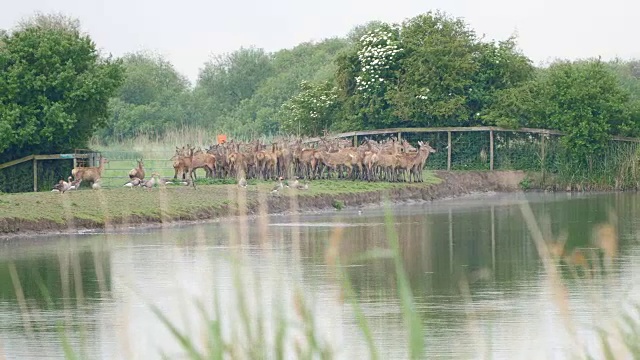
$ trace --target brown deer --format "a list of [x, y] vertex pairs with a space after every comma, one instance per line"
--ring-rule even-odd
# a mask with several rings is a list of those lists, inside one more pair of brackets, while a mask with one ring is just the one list
[[179, 174], [184, 181], [187, 167], [183, 159], [185, 157], [186, 151], [184, 146], [181, 148], [176, 147], [175, 155], [169, 160], [173, 160], [174, 176], [174, 180], [176, 180]]
[[144, 165], [142, 159], [138, 160], [137, 161], [138, 165], [137, 168], [132, 169], [129, 173], [129, 177], [132, 181], [135, 177], [141, 180], [143, 180], [145, 176], [145, 172], [143, 167]]
[[92, 185], [100, 180], [104, 169], [104, 165], [110, 161], [106, 158], [101, 156], [100, 161], [100, 165], [97, 167], [77, 167], [72, 170], [72, 175], [75, 180], [81, 179], [82, 181], [86, 181], [91, 183]]
[[189, 171], [193, 173], [194, 179], [198, 179], [196, 175], [195, 170], [201, 168], [205, 169], [206, 177], [212, 177], [216, 169], [216, 158], [213, 154], [199, 150], [194, 152], [191, 160], [191, 165]]
[[436, 150], [430, 146], [428, 141], [424, 143], [419, 140], [419, 153], [417, 158], [413, 166], [410, 171], [410, 179], [412, 175], [417, 181], [422, 182], [423, 180], [423, 170], [426, 162], [430, 154], [436, 152]]

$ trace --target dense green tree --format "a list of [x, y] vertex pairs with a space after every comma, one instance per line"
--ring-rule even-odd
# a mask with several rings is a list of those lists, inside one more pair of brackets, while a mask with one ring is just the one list
[[628, 93], [620, 87], [615, 75], [599, 60], [575, 62], [559, 62], [551, 65], [542, 80], [545, 84], [543, 96], [548, 96], [548, 121], [546, 127], [563, 131], [568, 135], [563, 138], [565, 145], [577, 155], [587, 157], [603, 149], [611, 135], [621, 135], [628, 134], [634, 130], [635, 125], [630, 122], [627, 105], [628, 101]]
[[90, 37], [82, 33], [77, 22], [63, 17], [39, 15], [22, 23], [14, 30], [3, 33], [0, 42], [0, 152], [3, 159], [13, 158], [33, 153], [56, 153], [69, 151], [77, 147], [84, 147], [97, 128], [104, 125], [107, 118], [107, 102], [122, 83], [123, 73], [120, 61], [102, 58]]
[[136, 53], [125, 55], [122, 60], [125, 71], [125, 79], [116, 96], [110, 100], [109, 105], [110, 115], [105, 128], [97, 134], [104, 140], [118, 140], [142, 134], [149, 135], [161, 135], [169, 128], [173, 128], [189, 124], [191, 120], [189, 111], [191, 94], [188, 80], [176, 71], [174, 66], [160, 56], [148, 53]]
[[199, 99], [206, 99], [209, 116], [214, 122], [220, 122], [222, 117], [231, 113], [244, 100], [251, 98], [262, 83], [272, 75], [271, 56], [262, 49], [250, 47], [251, 48], [242, 48], [234, 52], [217, 56], [205, 64], [199, 75], [196, 87]]
[[515, 36], [504, 41], [496, 42], [481, 42], [475, 45], [477, 49], [473, 56], [477, 65], [476, 71], [471, 75], [472, 86], [467, 91], [467, 106], [470, 116], [470, 123], [479, 124], [482, 119], [481, 115], [485, 109], [489, 108], [501, 91], [516, 88], [534, 79], [535, 71], [530, 60], [518, 50]]
[[527, 82], [519, 86], [502, 90], [484, 116], [485, 121], [489, 124], [516, 128], [521, 127], [533, 127], [559, 130], [567, 134], [561, 139], [565, 147], [576, 161], [587, 161], [603, 150], [612, 135], [634, 135], [638, 133], [639, 122], [633, 119], [629, 99], [629, 91], [621, 86], [613, 71], [599, 60], [590, 60], [574, 62], [562, 61], [550, 65], [548, 69], [540, 70], [535, 80]]
[[312, 84], [307, 82], [301, 82], [301, 92], [283, 104], [280, 115], [282, 130], [289, 134], [308, 135], [321, 135], [324, 130], [328, 130], [334, 121], [337, 107], [337, 101], [336, 89], [332, 81], [327, 81], [316, 84]]
[[[225, 131], [246, 136], [256, 136], [262, 134], [274, 134], [280, 132], [280, 124], [277, 117], [283, 104], [302, 90], [298, 87], [302, 81], [322, 82], [333, 77], [335, 73], [336, 67], [333, 61], [339, 52], [347, 46], [348, 42], [343, 39], [327, 39], [317, 43], [307, 42], [290, 49], [284, 49], [268, 55], [270, 69], [267, 77], [260, 81], [249, 97], [243, 98], [236, 104], [224, 107], [220, 105], [212, 94], [223, 92], [225, 88], [224, 83], [215, 81], [207, 82], [202, 75], [194, 92], [194, 96], [200, 109], [199, 114], [207, 118], [201, 122]], [[240, 73], [249, 71], [240, 68], [238, 63], [236, 71]], [[248, 66], [252, 62], [242, 62]]]
[[535, 80], [531, 80], [514, 87], [511, 87], [497, 91], [490, 106], [484, 109], [481, 116], [484, 123], [488, 125], [495, 125], [501, 127], [515, 129], [523, 127], [532, 127], [537, 128], [544, 127], [547, 115], [547, 108], [546, 103], [548, 99], [544, 95], [542, 82]]
[[514, 37], [501, 42], [482, 42], [465, 22], [440, 12], [430, 12], [405, 21], [401, 26], [374, 24], [374, 29], [361, 37], [351, 51], [343, 54], [337, 59], [338, 69], [336, 76], [339, 98], [343, 106], [344, 125], [337, 123], [333, 128], [375, 128], [395, 126], [455, 126], [476, 125], [480, 123], [482, 111], [492, 103], [500, 90], [508, 89], [533, 78], [534, 69], [528, 58], [518, 51]]
[[376, 128], [392, 126], [397, 123], [397, 117], [387, 95], [397, 88], [399, 80], [400, 60], [404, 55], [398, 28], [384, 24], [376, 24], [373, 30], [361, 36], [351, 51], [342, 54], [335, 60], [338, 67], [336, 77], [338, 97], [342, 103], [342, 114], [344, 124], [336, 123], [333, 128], [345, 128], [349, 126], [360, 128]]
[[476, 36], [462, 20], [453, 18], [441, 13], [427, 13], [408, 20], [403, 23], [401, 34], [402, 46], [405, 52], [401, 66], [401, 80], [396, 91], [391, 94], [396, 113], [405, 122], [414, 126], [436, 126], [469, 124], [470, 112], [466, 105], [469, 90], [473, 88], [473, 75], [477, 72], [479, 65], [476, 59], [479, 55]]
[[618, 79], [623, 89], [629, 92], [629, 100], [628, 107], [631, 123], [636, 124], [636, 128], [629, 135], [637, 136], [640, 135], [640, 60], [624, 61], [618, 59], [607, 64], [613, 71]]
[[379, 29], [388, 27], [388, 25], [382, 21], [374, 20], [376, 21], [371, 21], [362, 25], [355, 26], [354, 28], [349, 31], [346, 37], [350, 44], [357, 44], [362, 38], [362, 37]]

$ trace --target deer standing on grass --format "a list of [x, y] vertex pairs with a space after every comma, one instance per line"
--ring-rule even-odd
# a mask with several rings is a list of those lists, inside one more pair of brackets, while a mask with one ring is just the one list
[[431, 153], [436, 153], [436, 150], [429, 145], [429, 142], [425, 142], [419, 141], [419, 154], [415, 161], [413, 166], [410, 171], [410, 179], [412, 174], [416, 181], [423, 182], [423, 171], [426, 162], [428, 158]]
[[144, 168], [144, 164], [141, 157], [141, 159], [137, 161], [138, 165], [137, 168], [132, 169], [129, 173], [129, 178], [132, 180], [136, 178], [141, 179], [139, 180], [144, 180], [145, 174]]
[[99, 184], [104, 169], [104, 165], [110, 161], [106, 158], [101, 156], [100, 161], [100, 165], [97, 167], [77, 167], [72, 170], [72, 175], [76, 181], [78, 180], [90, 182], [93, 186], [96, 182]]
[[197, 179], [196, 175], [195, 170], [201, 168], [205, 169], [206, 177], [212, 177], [216, 169], [216, 158], [213, 154], [199, 150], [195, 152], [194, 151], [190, 161], [189, 173], [193, 174], [193, 179]]
[[174, 180], [177, 180], [179, 174], [183, 181], [186, 177], [186, 173], [187, 167], [183, 159], [185, 155], [186, 150], [184, 146], [181, 148], [176, 147], [175, 155], [170, 159], [173, 160], [174, 176]]

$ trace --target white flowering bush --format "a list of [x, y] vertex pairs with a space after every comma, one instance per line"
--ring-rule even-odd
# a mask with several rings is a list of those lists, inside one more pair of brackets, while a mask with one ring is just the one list
[[320, 133], [331, 125], [333, 119], [332, 115], [337, 103], [337, 89], [329, 82], [325, 82], [317, 84], [313, 84], [303, 81], [300, 86], [301, 92], [284, 103], [281, 108], [280, 117], [281, 129], [289, 133], [298, 133], [302, 135], [315, 135]]
[[357, 53], [361, 71], [359, 75], [355, 77], [357, 90], [365, 94], [372, 94], [383, 88], [393, 75], [395, 69], [399, 66], [398, 61], [402, 55], [402, 50], [399, 38], [399, 30], [396, 28], [380, 28], [364, 35], [360, 39], [360, 48]]

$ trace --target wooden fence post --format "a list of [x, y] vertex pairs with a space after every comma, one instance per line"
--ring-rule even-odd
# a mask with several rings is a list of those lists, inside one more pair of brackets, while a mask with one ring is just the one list
[[37, 192], [37, 161], [35, 157], [34, 156], [33, 163], [33, 184], [34, 192]]
[[398, 134], [398, 142], [401, 142], [402, 138], [401, 137], [401, 132], [398, 132], [397, 136]]
[[353, 140], [353, 145], [356, 149], [358, 146], [358, 142], [357, 135], [354, 135]]
[[541, 134], [541, 171], [542, 181], [544, 184], [545, 176], [545, 135], [543, 134]]
[[448, 212], [449, 232], [449, 261], [450, 273], [453, 273], [453, 253], [454, 249], [453, 244], [453, 220], [451, 207]]
[[451, 170], [451, 166], [452, 144], [452, 136], [451, 131], [448, 131], [448, 143], [447, 150], [448, 148], [447, 161], [447, 170], [449, 171]]
[[494, 170], [494, 135], [493, 130], [490, 130], [490, 170]]

